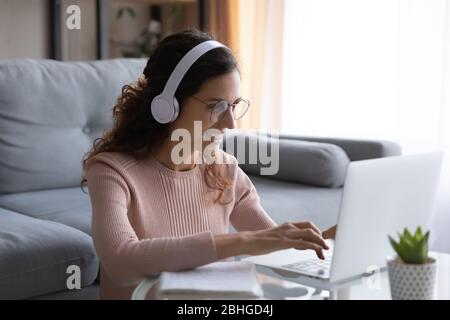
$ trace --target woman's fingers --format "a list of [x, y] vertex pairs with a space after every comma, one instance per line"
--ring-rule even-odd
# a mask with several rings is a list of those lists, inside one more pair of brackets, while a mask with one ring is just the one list
[[334, 226], [326, 230], [322, 233], [323, 238], [326, 239], [335, 239], [337, 227], [337, 225]]
[[288, 236], [291, 237], [295, 239], [302, 239], [307, 241], [312, 242], [318, 245], [322, 248], [325, 249], [329, 249], [329, 248], [322, 236], [311, 229], [293, 229], [287, 231]]
[[320, 250], [316, 250], [316, 254], [319, 259], [324, 260], [325, 260], [325, 257], [322, 249], [318, 249]]
[[323, 248], [319, 245], [313, 242], [308, 241], [303, 239], [298, 239], [300, 240], [293, 240], [290, 242], [290, 246], [294, 248], [299, 249], [305, 250], [310, 249], [315, 251], [318, 258], [323, 260], [326, 258], [325, 257], [323, 253]]
[[322, 233], [319, 228], [312, 223], [313, 222], [307, 221], [300, 221], [302, 222], [297, 222], [291, 223], [298, 228], [303, 229], [307, 229], [309, 228], [314, 230], [317, 234], [322, 235]]

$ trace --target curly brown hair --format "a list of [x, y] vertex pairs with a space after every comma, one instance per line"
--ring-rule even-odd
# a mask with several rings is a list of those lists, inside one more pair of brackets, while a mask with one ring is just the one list
[[[158, 123], [151, 115], [150, 108], [152, 99], [162, 92], [169, 77], [176, 65], [187, 52], [198, 44], [208, 40], [214, 40], [210, 34], [196, 30], [190, 30], [171, 35], [161, 40], [151, 54], [143, 73], [136, 83], [125, 85], [113, 109], [113, 127], [103, 133], [101, 138], [95, 139], [91, 150], [85, 154], [82, 161], [83, 167], [83, 175], [80, 185], [82, 189], [87, 185], [86, 172], [86, 165], [89, 159], [102, 152], [121, 152], [130, 154], [137, 159], [145, 158], [156, 148], [162, 145], [163, 141], [171, 134], [169, 124]], [[226, 74], [235, 70], [239, 71], [236, 59], [228, 48], [219, 47], [209, 51], [197, 60], [185, 75], [177, 89], [175, 94], [181, 109], [186, 98], [198, 92], [203, 83], [212, 78]], [[219, 165], [215, 163], [205, 165], [205, 180], [208, 187], [220, 191], [214, 202], [220, 201], [231, 183], [222, 171]]]

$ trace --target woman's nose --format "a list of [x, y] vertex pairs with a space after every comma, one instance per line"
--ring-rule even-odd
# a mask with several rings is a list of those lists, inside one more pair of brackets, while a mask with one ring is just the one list
[[232, 108], [228, 107], [224, 114], [219, 121], [218, 126], [221, 128], [233, 129], [236, 127], [235, 124], [234, 116], [232, 110]]

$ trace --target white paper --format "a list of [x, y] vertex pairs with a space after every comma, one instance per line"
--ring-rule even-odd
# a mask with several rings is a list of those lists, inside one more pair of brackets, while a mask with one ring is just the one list
[[256, 278], [256, 272], [254, 264], [248, 261], [228, 261], [224, 262], [217, 262], [202, 266], [191, 270], [178, 272], [162, 272], [160, 278], [159, 291], [160, 295], [181, 294], [190, 294], [210, 296], [257, 297], [261, 297], [263, 293], [262, 289]]

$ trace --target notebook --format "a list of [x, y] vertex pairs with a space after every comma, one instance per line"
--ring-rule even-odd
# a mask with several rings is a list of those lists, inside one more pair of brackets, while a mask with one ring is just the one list
[[178, 272], [161, 272], [158, 290], [158, 294], [160, 298], [178, 299], [213, 298], [228, 298], [237, 299], [242, 298], [246, 299], [259, 298], [263, 296], [263, 291], [256, 277], [256, 270], [254, 264], [249, 261], [219, 261], [190, 270]]

